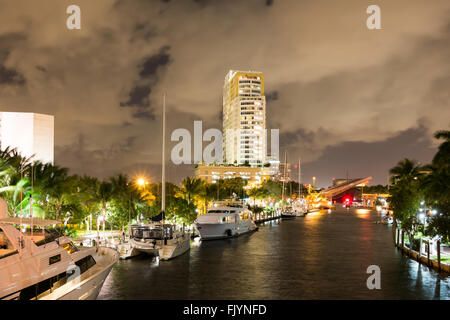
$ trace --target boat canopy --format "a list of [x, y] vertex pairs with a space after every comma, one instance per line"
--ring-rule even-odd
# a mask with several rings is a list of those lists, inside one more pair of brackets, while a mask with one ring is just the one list
[[55, 225], [62, 224], [62, 222], [55, 220], [50, 220], [38, 218], [25, 218], [11, 217], [7, 217], [9, 218], [4, 218], [0, 219], [0, 223], [8, 224], [25, 225], [31, 225], [43, 227], [50, 225]]

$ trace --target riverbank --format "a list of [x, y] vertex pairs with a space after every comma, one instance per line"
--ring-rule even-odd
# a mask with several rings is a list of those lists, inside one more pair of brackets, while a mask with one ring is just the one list
[[402, 254], [406, 254], [410, 258], [418, 262], [436, 270], [436, 271], [441, 272], [446, 276], [450, 276], [450, 264], [441, 261], [441, 249], [440, 244], [437, 244], [437, 250], [436, 259], [432, 253], [431, 244], [428, 242], [424, 241], [423, 245], [426, 249], [422, 252], [422, 243], [420, 246], [420, 252], [406, 246], [404, 232], [400, 229], [393, 227], [394, 237], [394, 242], [396, 247], [401, 250]]

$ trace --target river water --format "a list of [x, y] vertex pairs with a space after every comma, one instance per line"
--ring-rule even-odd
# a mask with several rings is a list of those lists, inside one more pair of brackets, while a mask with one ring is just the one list
[[[338, 208], [330, 212], [322, 211], [308, 214], [305, 218], [298, 218], [294, 220], [274, 221], [260, 225], [259, 231], [233, 239], [206, 241], [192, 240], [191, 251], [173, 260], [160, 262], [155, 258], [140, 256], [117, 263], [106, 280], [98, 299], [373, 299], [450, 299], [450, 279], [404, 256], [394, 247], [391, 227], [374, 222], [380, 219], [377, 211]], [[368, 290], [366, 283], [368, 276], [367, 267], [371, 265], [378, 265], [381, 270], [381, 290]]]

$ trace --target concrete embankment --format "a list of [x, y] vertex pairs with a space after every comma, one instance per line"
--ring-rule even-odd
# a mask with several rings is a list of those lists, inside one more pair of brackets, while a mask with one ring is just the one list
[[450, 264], [444, 263], [441, 260], [441, 250], [439, 242], [437, 245], [438, 250], [437, 255], [438, 259], [433, 259], [431, 256], [431, 247], [430, 243], [426, 242], [420, 244], [420, 248], [424, 247], [423, 252], [418, 252], [412, 249], [407, 247], [405, 243], [405, 236], [402, 230], [393, 227], [394, 234], [394, 238], [395, 246], [403, 252], [401, 253], [406, 255], [410, 258], [416, 260], [416, 261], [445, 274], [450, 276]]

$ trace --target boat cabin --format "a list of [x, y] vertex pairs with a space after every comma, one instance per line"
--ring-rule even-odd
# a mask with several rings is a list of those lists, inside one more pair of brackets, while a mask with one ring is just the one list
[[31, 243], [38, 247], [55, 242], [61, 247], [62, 247], [70, 254], [80, 250], [73, 244], [72, 239], [61, 234], [59, 230], [54, 227], [61, 222], [42, 219], [32, 219], [35, 221], [32, 221], [28, 218], [5, 218], [0, 220], [0, 259], [14, 254], [18, 253], [18, 250], [25, 248], [26, 243]]
[[169, 224], [164, 224], [164, 226], [158, 224], [152, 225], [143, 224], [139, 225], [131, 225], [131, 238], [147, 240], [152, 239], [158, 240], [167, 239], [172, 239], [174, 231], [173, 226]]
[[[207, 211], [207, 216], [212, 218], [214, 220], [218, 220], [217, 223], [233, 223], [238, 222], [241, 220], [251, 219], [251, 211], [245, 208], [239, 206], [233, 207], [226, 207], [216, 207], [211, 209]], [[207, 218], [203, 215], [201, 220], [205, 220]]]

